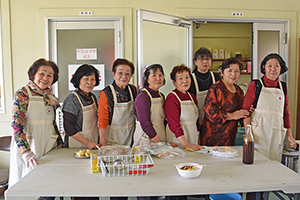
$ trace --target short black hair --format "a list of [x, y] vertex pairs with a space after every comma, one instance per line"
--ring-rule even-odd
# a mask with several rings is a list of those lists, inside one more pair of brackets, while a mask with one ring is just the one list
[[115, 73], [116, 73], [116, 69], [118, 65], [126, 65], [130, 67], [131, 69], [131, 74], [134, 74], [134, 70], [135, 70], [134, 64], [126, 59], [120, 58], [119, 58], [115, 60], [112, 67], [112, 72]]
[[261, 69], [261, 73], [264, 74], [265, 74], [265, 67], [264, 67], [268, 60], [272, 59], [273, 58], [277, 59], [281, 67], [281, 71], [280, 74], [282, 74], [286, 72], [287, 70], [288, 72], [288, 67], [287, 67], [285, 62], [281, 56], [279, 54], [275, 53], [271, 53], [269, 54], [262, 60], [260, 68]]
[[223, 73], [225, 69], [230, 67], [231, 64], [238, 64], [239, 66], [240, 72], [243, 68], [243, 65], [237, 57], [232, 57], [230, 58], [229, 58], [223, 61], [222, 66], [221, 64], [221, 69], [222, 73]]
[[180, 65], [174, 66], [170, 74], [171, 81], [172, 80], [176, 82], [176, 75], [177, 73], [181, 73], [185, 71], [186, 71], [190, 74], [191, 74], [190, 70], [191, 69], [186, 66], [187, 65], [182, 64]]
[[72, 83], [75, 88], [79, 88], [80, 81], [83, 76], [89, 76], [93, 74], [95, 75], [95, 78], [96, 82], [95, 86], [98, 86], [99, 84], [99, 72], [94, 66], [87, 64], [82, 64], [76, 71], [70, 82]]
[[[209, 57], [212, 63], [212, 53], [207, 48], [203, 47], [199, 48], [194, 54], [193, 61], [195, 61], [200, 58], [203, 57]], [[193, 73], [198, 70], [196, 65], [195, 68], [194, 67]]]
[[54, 62], [45, 60], [44, 58], [39, 58], [41, 59], [36, 60], [30, 67], [28, 71], [28, 74], [29, 80], [34, 81], [34, 77], [40, 66], [50, 66], [52, 68], [54, 72], [53, 81], [51, 85], [55, 83], [58, 79], [59, 75], [59, 71], [58, 67]]
[[199, 48], [194, 54], [194, 58], [193, 59], [194, 61], [198, 59], [200, 57], [205, 57], [203, 56], [209, 57], [212, 61], [212, 54], [207, 48], [203, 47]]
[[[144, 76], [145, 80], [144, 78], [144, 86], [149, 86], [148, 79], [150, 74], [150, 70], [153, 70], [154, 74], [157, 70], [158, 69], [160, 69], [163, 75], [164, 75], [163, 67], [159, 64], [153, 64], [149, 66], [145, 69]], [[163, 85], [164, 85], [166, 81], [164, 77], [164, 81]]]

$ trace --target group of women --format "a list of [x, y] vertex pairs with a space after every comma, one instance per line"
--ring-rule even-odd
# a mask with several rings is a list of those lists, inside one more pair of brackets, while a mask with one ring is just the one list
[[[244, 93], [237, 84], [243, 64], [236, 58], [229, 58], [222, 63], [220, 75], [209, 71], [212, 61], [212, 54], [205, 48], [201, 48], [194, 54], [194, 63], [196, 67], [192, 74], [189, 68], [183, 64], [174, 67], [169, 75], [176, 88], [166, 97], [158, 90], [165, 84], [165, 76], [163, 68], [160, 64], [152, 64], [145, 66], [143, 73], [143, 86], [138, 93], [137, 88], [129, 83], [134, 71], [134, 65], [126, 59], [116, 59], [113, 64], [112, 71], [114, 82], [101, 91], [98, 103], [96, 96], [91, 92], [95, 86], [99, 84], [99, 72], [91, 65], [83, 64], [77, 70], [71, 80], [76, 90], [70, 93], [64, 101], [62, 109], [66, 136], [64, 140], [64, 147], [83, 147], [91, 149], [112, 144], [135, 146], [139, 145], [143, 142], [167, 142], [174, 147], [178, 146], [195, 150], [201, 150], [201, 145], [212, 146], [218, 145], [225, 146], [235, 145], [235, 140], [238, 120], [243, 119], [245, 125], [252, 124], [256, 148], [261, 153], [271, 159], [278, 160], [282, 150], [283, 140], [286, 133], [291, 147], [297, 147], [291, 132], [286, 84], [278, 80], [278, 76], [288, 70], [285, 63], [278, 54], [269, 54], [261, 64], [261, 70], [264, 75], [261, 79], [252, 81], [244, 98]], [[14, 184], [39, 163], [39, 158], [44, 155], [53, 148], [59, 148], [63, 147], [63, 141], [58, 131], [55, 119], [55, 109], [59, 106], [58, 101], [51, 91], [50, 86], [58, 80], [58, 68], [53, 62], [39, 59], [30, 67], [28, 74], [30, 82], [17, 91], [13, 104], [13, 121], [14, 139], [12, 143], [10, 173], [10, 185]]]

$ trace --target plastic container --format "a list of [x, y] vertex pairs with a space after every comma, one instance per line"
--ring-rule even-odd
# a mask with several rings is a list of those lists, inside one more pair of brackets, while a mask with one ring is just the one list
[[210, 151], [211, 154], [216, 157], [227, 158], [232, 158], [238, 155], [238, 152], [236, 150], [226, 146], [227, 147], [213, 147]]
[[150, 155], [151, 154], [136, 154], [134, 155], [124, 155], [102, 156], [98, 156], [98, 162], [99, 166], [101, 169], [102, 175], [105, 177], [113, 177], [128, 176], [147, 175], [152, 167], [154, 166], [154, 163]]
[[212, 200], [241, 200], [242, 198], [242, 196], [240, 194], [236, 193], [229, 193], [225, 194], [213, 194], [208, 197]]
[[[195, 163], [181, 163], [177, 165], [176, 168], [180, 176], [184, 178], [195, 178], [199, 176], [200, 175], [203, 168], [204, 167], [199, 164]], [[185, 166], [192, 166], [197, 169], [196, 170], [188, 171], [189, 170], [185, 170], [181, 169]]]

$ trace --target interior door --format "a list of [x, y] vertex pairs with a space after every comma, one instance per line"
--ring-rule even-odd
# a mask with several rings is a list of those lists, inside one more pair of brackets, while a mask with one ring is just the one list
[[[286, 26], [285, 23], [253, 23], [253, 61], [252, 74], [252, 78], [255, 79], [262, 77], [262, 73], [260, 71], [260, 64], [264, 57], [270, 53], [277, 53], [282, 56], [282, 57], [288, 65], [287, 42], [287, 34], [285, 30]], [[280, 80], [287, 82], [288, 76], [288, 72], [280, 76]]]
[[[103, 18], [79, 20], [70, 19], [50, 20], [49, 27], [50, 25], [50, 60], [56, 62], [59, 67], [59, 80], [54, 86], [54, 92], [58, 97], [61, 104], [65, 98], [70, 92], [69, 83], [70, 82], [68, 69], [69, 65], [80, 65], [84, 63], [94, 65], [104, 65], [104, 72], [105, 86], [113, 82], [113, 79], [111, 69], [112, 64], [117, 57], [123, 57], [123, 48], [122, 25], [122, 18]], [[85, 49], [96, 49], [96, 57], [91, 59], [78, 58], [77, 53], [78, 50], [83, 50]], [[93, 92], [98, 97], [100, 90], [93, 90]]]
[[166, 85], [159, 90], [166, 95], [170, 93], [174, 88], [173, 84], [170, 78], [170, 73], [173, 67], [177, 65], [184, 64], [192, 69], [193, 64], [192, 59], [192, 21], [184, 19], [180, 17], [173, 16], [142, 10], [137, 10], [137, 63], [138, 85], [141, 85], [143, 69], [145, 65], [157, 63], [162, 65], [165, 73]]

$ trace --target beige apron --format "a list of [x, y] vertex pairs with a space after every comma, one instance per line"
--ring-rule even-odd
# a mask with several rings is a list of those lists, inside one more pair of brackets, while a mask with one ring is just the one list
[[[45, 106], [44, 102], [43, 97], [39, 96], [32, 96], [32, 95], [28, 86], [24, 86], [28, 92], [29, 96], [29, 100], [28, 109], [26, 115], [26, 122], [24, 127], [24, 131], [26, 134], [27, 140], [29, 144], [31, 150], [37, 157], [39, 159], [49, 151], [57, 146], [57, 139], [58, 135], [56, 133], [53, 125], [53, 121], [55, 116], [54, 110], [52, 106]], [[10, 187], [17, 182], [29, 172], [31, 171], [31, 168], [27, 168], [25, 163], [22, 158], [16, 143], [13, 138], [11, 143], [10, 160], [10, 166], [9, 185]]]
[[[198, 84], [197, 79], [194, 73], [192, 75], [195, 85], [196, 95], [197, 93], [196, 97], [198, 102], [198, 107], [199, 121], [199, 125], [203, 124], [202, 123], [202, 121], [204, 117], [204, 113], [203, 109], [205, 101], [205, 100], [208, 90], [200, 91], [199, 92], [199, 88]], [[213, 72], [210, 71], [210, 72], [212, 79], [213, 85], [215, 82], [215, 78]]]
[[[151, 121], [156, 132], [161, 141], [164, 142], [166, 141], [166, 134], [164, 122], [165, 116], [163, 108], [163, 98], [161, 94], [159, 92], [160, 97], [154, 98], [152, 98], [152, 97], [148, 90], [144, 88], [142, 91], [145, 91], [149, 97], [151, 102]], [[136, 121], [136, 129], [134, 135], [134, 145], [132, 146], [139, 146], [141, 141], [150, 142], [151, 140], [145, 132], [143, 131], [139, 121]]]
[[[197, 107], [190, 94], [188, 93], [187, 93], [190, 97], [191, 100], [185, 101], [181, 101], [180, 99], [175, 92], [172, 92], [177, 98], [179, 101], [181, 106], [180, 123], [182, 128], [184, 132], [184, 135], [189, 143], [196, 144], [198, 144], [198, 140], [199, 134], [197, 129], [197, 125], [196, 125], [198, 117], [198, 111]], [[182, 146], [178, 140], [169, 128], [168, 124], [166, 129], [167, 135], [167, 141], [170, 142], [176, 143], [178, 146], [182, 147]]]
[[[98, 143], [98, 137], [97, 118], [97, 108], [94, 100], [92, 97], [93, 101], [93, 104], [87, 106], [83, 106], [83, 105], [79, 97], [76, 92], [73, 92], [73, 93], [78, 99], [81, 105], [83, 116], [82, 128], [81, 135], [88, 140], [93, 142]], [[71, 137], [69, 137], [69, 148], [82, 148], [80, 147], [86, 148], [83, 144]]]
[[135, 129], [134, 105], [134, 99], [130, 88], [128, 85], [129, 94], [130, 92], [131, 101], [123, 103], [118, 103], [117, 100], [116, 93], [114, 88], [111, 84], [110, 86], [114, 100], [114, 109], [113, 114], [112, 121], [110, 126], [108, 126], [107, 133], [107, 138], [113, 141], [115, 141], [120, 145], [124, 145], [131, 146], [132, 144], [133, 136]]
[[260, 95], [257, 103], [257, 107], [251, 115], [251, 122], [255, 144], [255, 150], [272, 160], [276, 160], [281, 162], [282, 155], [283, 143], [286, 132], [286, 130], [283, 126], [283, 118], [285, 98], [280, 80], [279, 83], [280, 89], [276, 88], [268, 88], [264, 86], [261, 80], [262, 87]]

